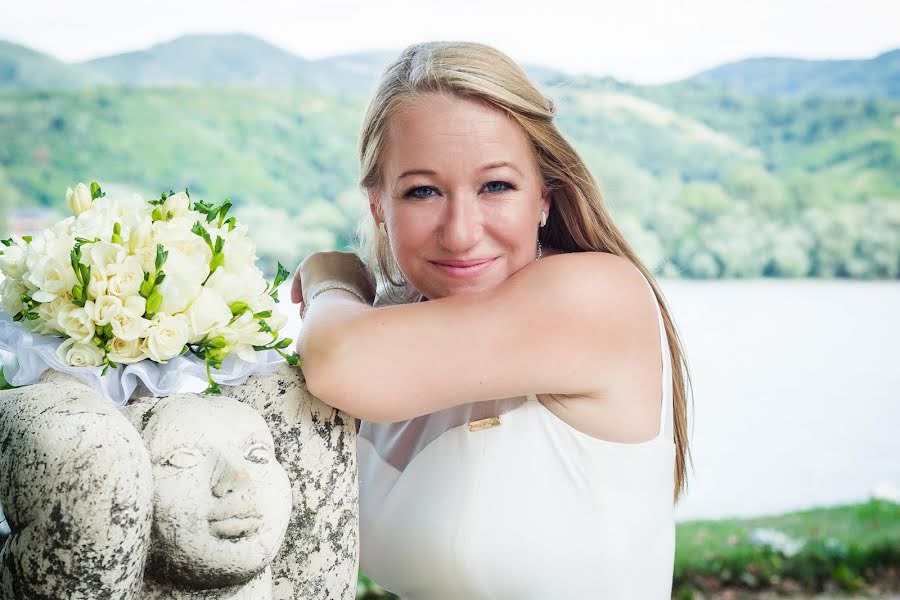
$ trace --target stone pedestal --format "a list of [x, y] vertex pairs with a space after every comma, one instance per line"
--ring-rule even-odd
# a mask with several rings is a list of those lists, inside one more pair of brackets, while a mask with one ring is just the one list
[[100, 397], [90, 387], [68, 375], [48, 370], [35, 385], [0, 392], [0, 499], [12, 533], [0, 549], [0, 599], [54, 598], [317, 599], [351, 600], [355, 597], [358, 565], [358, 493], [354, 419], [308, 394], [301, 369], [284, 364], [275, 373], [252, 375], [243, 386], [222, 386], [222, 395], [178, 394], [163, 398], [139, 397], [120, 409]]

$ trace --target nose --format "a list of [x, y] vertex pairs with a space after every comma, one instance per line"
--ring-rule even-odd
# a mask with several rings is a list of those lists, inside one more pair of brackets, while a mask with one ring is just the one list
[[250, 475], [247, 470], [243, 465], [241, 460], [221, 454], [216, 464], [213, 476], [213, 480], [212, 491], [213, 495], [220, 498], [230, 493], [238, 492], [248, 488], [251, 480]]
[[451, 194], [445, 206], [444, 218], [442, 223], [441, 240], [442, 244], [451, 254], [462, 255], [476, 244], [480, 238], [482, 225], [482, 216], [477, 196], [466, 192]]

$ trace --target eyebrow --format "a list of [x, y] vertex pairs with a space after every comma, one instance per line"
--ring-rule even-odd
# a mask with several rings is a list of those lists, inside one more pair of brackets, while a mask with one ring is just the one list
[[[508, 167], [514, 170], [521, 175], [521, 171], [516, 166], [509, 162], [501, 161], [502, 162], [490, 163], [483, 166], [478, 170], [483, 171], [503, 167]], [[413, 169], [402, 172], [397, 178], [398, 181], [403, 178], [412, 175], [436, 175], [436, 171], [425, 169]]]

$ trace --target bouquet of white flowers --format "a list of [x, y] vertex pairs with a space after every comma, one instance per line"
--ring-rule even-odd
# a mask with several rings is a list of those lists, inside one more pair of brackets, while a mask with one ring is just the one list
[[60, 363], [72, 366], [103, 367], [102, 376], [119, 365], [148, 359], [163, 364], [175, 357], [191, 353], [206, 363], [207, 392], [219, 393], [209, 368], [220, 368], [223, 358], [232, 353], [246, 362], [256, 362], [256, 351], [275, 350], [292, 365], [300, 364], [297, 354], [283, 352], [293, 340], [277, 338], [288, 319], [275, 309], [278, 287], [290, 273], [279, 263], [275, 279], [270, 285], [256, 266], [255, 245], [229, 211], [232, 205], [229, 199], [218, 205], [192, 200], [188, 192], [162, 193], [158, 199], [147, 201], [137, 194], [108, 198], [95, 181], [89, 187], [83, 183], [67, 190], [66, 199], [73, 215], [32, 236], [4, 239], [0, 248], [0, 269], [6, 277], [0, 285], [1, 308], [31, 333], [65, 338], [55, 351]]

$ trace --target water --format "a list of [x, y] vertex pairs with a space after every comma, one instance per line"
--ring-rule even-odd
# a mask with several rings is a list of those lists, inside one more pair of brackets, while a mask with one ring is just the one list
[[676, 507], [676, 520], [770, 514], [811, 507], [866, 500], [876, 485], [900, 486], [900, 319], [900, 282], [881, 282], [793, 280], [694, 281], [662, 280], [661, 286], [685, 346], [694, 386], [693, 406], [688, 402], [690, 433], [695, 469], [689, 473], [689, 490]]

